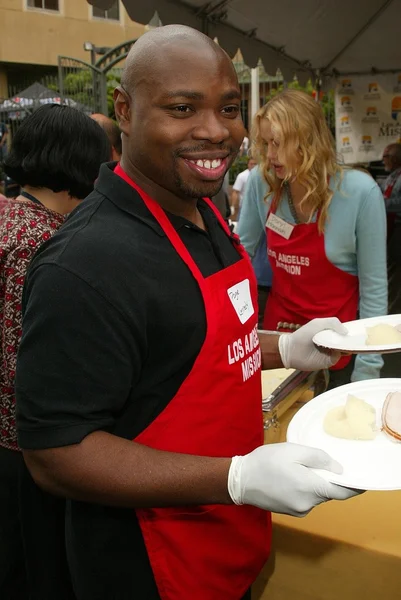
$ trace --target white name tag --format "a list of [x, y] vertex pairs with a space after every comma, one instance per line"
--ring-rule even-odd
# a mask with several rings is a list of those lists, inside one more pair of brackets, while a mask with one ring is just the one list
[[245, 324], [254, 313], [254, 309], [251, 297], [249, 279], [245, 279], [227, 290], [228, 295], [241, 323]]
[[286, 239], [289, 239], [292, 233], [294, 226], [288, 223], [279, 217], [272, 213], [270, 213], [266, 223], [266, 228], [270, 229]]

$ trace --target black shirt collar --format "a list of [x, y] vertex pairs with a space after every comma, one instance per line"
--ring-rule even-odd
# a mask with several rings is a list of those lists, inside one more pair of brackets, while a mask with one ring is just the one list
[[[117, 162], [102, 164], [95, 186], [95, 190], [99, 193], [105, 196], [115, 205], [120, 209], [130, 214], [145, 223], [161, 236], [165, 236], [164, 231], [149, 210], [143, 201], [139, 193], [118, 175], [113, 172]], [[207, 229], [220, 225], [215, 215], [203, 200], [199, 198], [198, 207], [204, 220]], [[170, 213], [166, 211], [166, 214], [176, 230], [186, 227], [204, 232], [191, 222], [184, 218]]]

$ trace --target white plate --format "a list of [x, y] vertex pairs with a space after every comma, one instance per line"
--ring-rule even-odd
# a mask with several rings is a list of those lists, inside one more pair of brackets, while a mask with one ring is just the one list
[[314, 336], [313, 341], [317, 346], [329, 349], [350, 353], [388, 353], [401, 352], [401, 343], [381, 345], [376, 346], [366, 345], [367, 328], [383, 323], [394, 326], [401, 325], [401, 314], [397, 314], [352, 321], [344, 323], [348, 331], [348, 335], [341, 335], [331, 330], [325, 330], [320, 332]]
[[342, 465], [344, 469], [343, 474], [339, 475], [321, 470], [315, 471], [327, 480], [340, 485], [353, 488], [367, 490], [396, 490], [401, 489], [401, 443], [393, 440], [385, 433], [380, 431], [375, 439], [370, 441], [359, 441], [339, 439], [325, 433], [323, 427], [324, 418], [328, 410], [346, 403], [348, 394], [352, 394], [366, 401], [376, 409], [377, 421], [377, 426], [381, 428], [381, 411], [386, 395], [390, 392], [401, 391], [401, 378], [383, 378], [347, 384], [324, 393], [311, 400], [300, 409], [290, 422], [287, 432], [287, 441], [321, 449], [325, 451]]

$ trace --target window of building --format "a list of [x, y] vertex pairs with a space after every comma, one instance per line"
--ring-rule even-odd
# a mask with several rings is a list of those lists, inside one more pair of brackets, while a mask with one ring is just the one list
[[117, 0], [110, 9], [106, 10], [95, 7], [92, 7], [92, 13], [93, 17], [98, 18], [109, 20], [119, 21], [120, 19], [119, 8], [119, 4], [118, 0]]
[[59, 11], [59, 0], [27, 0], [27, 5], [29, 8], [33, 8], [52, 11]]

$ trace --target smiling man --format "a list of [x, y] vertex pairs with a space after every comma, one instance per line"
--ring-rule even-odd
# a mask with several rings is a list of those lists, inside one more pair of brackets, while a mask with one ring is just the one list
[[[124, 139], [121, 163], [104, 165], [93, 192], [33, 261], [25, 288], [24, 327], [17, 369], [18, 438], [31, 476], [43, 490], [67, 498], [66, 549], [75, 594], [78, 600], [238, 600], [249, 597], [249, 589], [268, 556], [270, 539], [270, 510], [302, 516], [329, 498], [345, 499], [354, 493], [323, 481], [310, 468], [342, 469], [320, 450], [284, 444], [263, 447], [260, 368], [282, 366], [312, 369], [327, 367], [339, 358], [320, 353], [312, 343], [313, 335], [323, 328], [343, 329], [336, 319], [313, 321], [293, 334], [257, 336], [256, 282], [246, 253], [207, 198], [217, 193], [242, 141], [244, 131], [240, 114], [240, 92], [231, 59], [211, 40], [190, 28], [171, 25], [145, 34], [134, 46], [127, 59], [121, 86], [115, 93], [115, 110]], [[61, 598], [61, 582], [50, 597]]]
[[236, 156], [244, 136], [244, 129], [240, 114], [240, 93], [234, 67], [225, 54], [212, 40], [199, 34], [193, 35], [190, 43], [180, 27], [181, 37], [176, 35], [175, 45], [167, 32], [170, 28], [155, 31], [155, 36], [145, 36], [135, 46], [127, 59], [121, 88], [115, 92], [116, 111], [120, 119], [120, 126], [126, 135], [124, 156], [121, 162], [122, 169], [168, 211], [190, 219], [203, 228], [202, 220], [197, 205], [197, 198], [214, 196], [221, 188], [225, 174]]

